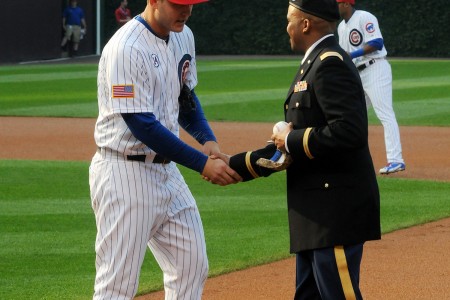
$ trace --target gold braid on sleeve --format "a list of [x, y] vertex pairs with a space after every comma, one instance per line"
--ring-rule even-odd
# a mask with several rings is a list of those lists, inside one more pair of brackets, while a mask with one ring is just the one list
[[245, 160], [247, 168], [250, 173], [254, 178], [258, 178], [259, 176], [254, 170], [251, 163], [251, 155], [252, 151], [249, 151], [246, 153]]
[[312, 128], [310, 127], [306, 129], [303, 136], [303, 148], [306, 155], [309, 159], [313, 159], [314, 158], [311, 153], [309, 147], [308, 142], [310, 133], [312, 130]]

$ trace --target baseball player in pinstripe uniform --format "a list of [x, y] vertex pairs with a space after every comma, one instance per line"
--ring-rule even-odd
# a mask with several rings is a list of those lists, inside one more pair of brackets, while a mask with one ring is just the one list
[[376, 115], [381, 122], [384, 128], [384, 132], [387, 161], [387, 165], [378, 171], [382, 174], [388, 174], [405, 170], [405, 164], [402, 155], [402, 150], [399, 129], [393, 108], [392, 97], [392, 75], [390, 63], [386, 59], [387, 52], [383, 42], [383, 38], [376, 17], [368, 12], [354, 9], [355, 0], [335, 0], [338, 2], [340, 15], [343, 19], [338, 27], [339, 43], [342, 48], [349, 53], [359, 72], [365, 92], [367, 107], [373, 106]]
[[[208, 265], [203, 228], [196, 202], [175, 163], [181, 164], [200, 173], [216, 184], [223, 185], [238, 182], [241, 178], [221, 160], [210, 159], [209, 155], [221, 153], [216, 139], [204, 116], [199, 100], [194, 91], [197, 81], [194, 40], [192, 32], [185, 24], [191, 14], [193, 5], [207, 0], [148, 0], [145, 10], [118, 30], [103, 50], [98, 69], [98, 97], [99, 115], [96, 123], [94, 136], [98, 149], [92, 160], [89, 172], [89, 179], [92, 207], [96, 218], [97, 233], [95, 245], [96, 257], [96, 274], [93, 299], [132, 299], [137, 291], [141, 266], [148, 245], [163, 272], [166, 299], [200, 299], [208, 271]], [[203, 147], [201, 153], [179, 139], [179, 124], [188, 131]]]

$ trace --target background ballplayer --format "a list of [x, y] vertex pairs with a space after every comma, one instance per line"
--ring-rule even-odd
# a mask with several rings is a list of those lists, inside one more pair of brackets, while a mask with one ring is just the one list
[[[221, 160], [209, 159], [208, 155], [220, 153], [216, 139], [204, 116], [200, 103], [193, 90], [197, 83], [194, 40], [192, 32], [185, 24], [192, 12], [192, 4], [204, 2], [208, 0], [148, 0], [145, 10], [118, 30], [105, 47], [99, 62], [98, 75], [98, 96], [99, 114], [95, 127], [95, 139], [98, 149], [91, 162], [89, 179], [92, 204], [96, 219], [97, 235], [95, 244], [96, 258], [96, 274], [93, 299], [132, 299], [137, 291], [141, 266], [148, 245], [163, 272], [166, 299], [200, 299], [208, 271], [208, 263], [203, 228], [196, 202], [174, 162], [179, 163], [200, 173], [215, 183], [222, 185], [238, 182], [232, 176], [237, 174]], [[179, 139], [179, 123], [203, 145], [203, 153], [189, 146]]]
[[386, 59], [387, 53], [377, 19], [374, 15], [365, 11], [354, 9], [355, 0], [338, 0], [340, 15], [343, 19], [338, 27], [339, 43], [342, 48], [349, 53], [359, 72], [363, 85], [365, 93], [367, 107], [373, 106], [376, 115], [383, 125], [387, 160], [387, 165], [378, 171], [382, 174], [388, 174], [405, 170], [405, 164], [402, 155], [402, 149], [399, 128], [393, 108], [392, 97], [392, 73], [390, 64]]

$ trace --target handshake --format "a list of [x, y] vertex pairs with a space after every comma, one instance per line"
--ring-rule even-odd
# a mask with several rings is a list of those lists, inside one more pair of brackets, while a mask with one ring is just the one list
[[231, 156], [220, 152], [215, 142], [207, 142], [204, 146], [204, 153], [209, 153], [209, 158], [202, 174], [204, 179], [213, 183], [223, 186], [236, 183], [243, 181], [247, 181], [261, 177], [266, 177], [275, 172], [285, 170], [292, 162], [291, 156], [285, 151], [284, 142], [286, 136], [292, 129], [292, 125], [284, 122], [278, 122], [274, 127], [271, 139], [266, 147], [253, 151], [242, 152]]

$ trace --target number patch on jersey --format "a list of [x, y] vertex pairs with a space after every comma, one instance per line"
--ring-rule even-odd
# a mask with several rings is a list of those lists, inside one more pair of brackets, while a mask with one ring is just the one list
[[153, 63], [154, 66], [158, 68], [160, 65], [159, 59], [157, 55], [156, 54], [152, 54], [151, 56]]
[[357, 29], [352, 29], [349, 35], [349, 40], [350, 44], [354, 46], [360, 46], [363, 40], [362, 35]]

